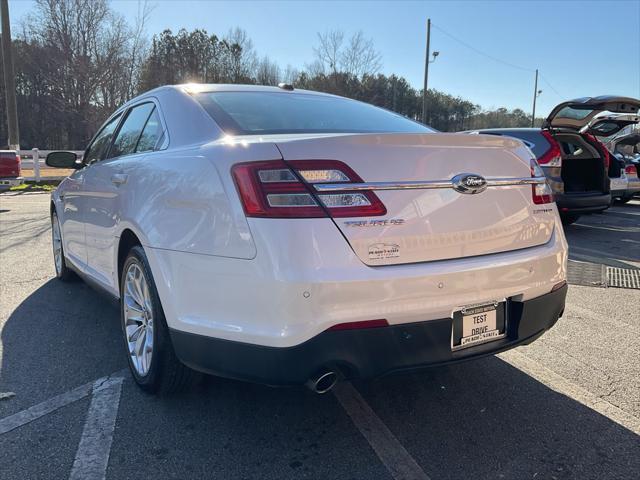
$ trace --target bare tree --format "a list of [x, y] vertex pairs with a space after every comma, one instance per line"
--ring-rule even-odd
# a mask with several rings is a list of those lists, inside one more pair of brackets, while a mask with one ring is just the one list
[[319, 63], [321, 65], [329, 70], [329, 72], [335, 74], [341, 69], [341, 64], [342, 50], [344, 39], [344, 33], [339, 30], [331, 30], [322, 34], [320, 33], [317, 34], [319, 42], [318, 46], [314, 48], [314, 52]]
[[280, 68], [277, 63], [273, 62], [265, 55], [258, 63], [256, 71], [256, 80], [257, 84], [264, 85], [277, 85], [280, 79]]
[[316, 56], [316, 62], [308, 66], [309, 74], [314, 75], [328, 72], [334, 76], [338, 73], [345, 73], [360, 78], [366, 75], [374, 75], [381, 69], [381, 55], [374, 47], [372, 39], [365, 38], [363, 32], [359, 31], [352, 35], [346, 45], [344, 32], [337, 30], [331, 30], [322, 34], [318, 33], [319, 46], [313, 48]]
[[300, 74], [299, 70], [293, 67], [289, 64], [288, 64], [284, 71], [282, 75], [282, 81], [289, 84], [294, 84]]
[[61, 110], [66, 111], [67, 117], [74, 126], [69, 129], [80, 138], [87, 138], [93, 133], [96, 105], [110, 109], [120, 102], [122, 98], [111, 98], [107, 93], [121, 90], [121, 88], [108, 90], [103, 87], [112, 84], [120, 84], [125, 74], [129, 41], [131, 37], [128, 27], [123, 17], [114, 13], [109, 7], [107, 0], [36, 0], [36, 13], [27, 19], [29, 32], [34, 32], [25, 40], [40, 45], [48, 55], [41, 65], [53, 98], [57, 100]]
[[230, 29], [224, 38], [232, 52], [234, 59], [234, 63], [233, 67], [234, 71], [233, 82], [245, 81], [254, 76], [258, 63], [257, 56], [254, 49], [253, 44], [246, 31], [238, 27]]
[[349, 44], [341, 53], [341, 63], [344, 71], [360, 78], [366, 75], [374, 75], [381, 69], [381, 55], [374, 47], [372, 39], [366, 39], [360, 30], [350, 38]]

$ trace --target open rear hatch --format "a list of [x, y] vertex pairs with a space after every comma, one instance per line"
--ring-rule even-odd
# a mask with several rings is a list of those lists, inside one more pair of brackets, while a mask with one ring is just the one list
[[[614, 96], [600, 96], [596, 97], [586, 97], [563, 102], [556, 106], [551, 112], [543, 124], [542, 128], [550, 128], [569, 129], [584, 133], [584, 129], [589, 129], [591, 123], [594, 118], [603, 112], [608, 112], [625, 114], [637, 116], [640, 109], [640, 100], [628, 97]], [[617, 132], [612, 130], [605, 135], [611, 135]], [[595, 136], [603, 134], [595, 132]]]
[[[532, 247], [549, 242], [555, 225], [552, 210], [540, 204], [553, 202], [550, 195], [536, 196], [549, 191], [541, 172], [537, 170], [534, 179], [528, 152], [520, 141], [506, 137], [448, 134], [361, 134], [315, 137], [294, 137], [276, 142], [286, 163], [305, 181], [318, 203], [326, 210], [360, 259], [367, 265], [388, 265], [469, 257]], [[282, 198], [274, 196], [273, 201], [280, 202]]]
[[627, 126], [635, 124], [639, 122], [638, 111], [640, 107], [640, 100], [628, 97], [610, 96], [599, 96], [576, 99], [561, 103], [554, 108], [545, 121], [543, 128], [552, 130], [555, 138], [560, 144], [562, 155], [562, 165], [561, 174], [564, 185], [564, 193], [581, 195], [592, 194], [603, 194], [609, 191], [609, 177], [618, 177], [616, 162], [612, 161], [606, 147], [596, 138], [611, 137]]

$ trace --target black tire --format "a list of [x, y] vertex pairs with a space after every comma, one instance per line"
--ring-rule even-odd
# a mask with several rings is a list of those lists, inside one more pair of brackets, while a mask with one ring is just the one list
[[580, 215], [572, 214], [563, 214], [565, 215], [561, 215], [561, 218], [563, 225], [570, 225], [576, 222], [580, 217]]
[[[121, 273], [120, 286], [120, 306], [122, 331], [128, 362], [132, 376], [140, 388], [146, 392], [164, 395], [186, 390], [193, 382], [196, 376], [196, 372], [181, 363], [174, 351], [165, 317], [159, 298], [151, 270], [142, 246], [133, 246], [128, 254]], [[151, 302], [153, 322], [153, 349], [149, 368], [145, 375], [140, 375], [134, 366], [127, 339], [125, 324], [124, 293], [126, 272], [134, 262], [142, 269], [146, 281], [148, 285]]]
[[[73, 271], [67, 266], [64, 254], [64, 251], [61, 234], [61, 229], [58, 217], [56, 211], [54, 210], [51, 215], [52, 237], [52, 241], [54, 260], [54, 266], [56, 274], [56, 278], [64, 282], [76, 281], [78, 278], [74, 271]], [[55, 254], [55, 247], [54, 243], [55, 227], [57, 226], [60, 237], [60, 266], [56, 265]]]
[[623, 198], [618, 198], [617, 201], [618, 203], [625, 204], [632, 200], [632, 197], [621, 197]]

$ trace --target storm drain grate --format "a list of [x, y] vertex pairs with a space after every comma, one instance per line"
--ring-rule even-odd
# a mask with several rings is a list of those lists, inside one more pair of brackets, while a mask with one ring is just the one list
[[568, 267], [567, 280], [569, 284], [585, 286], [600, 287], [607, 287], [605, 265], [588, 262], [569, 260]]
[[606, 267], [607, 286], [613, 287], [633, 289], [640, 289], [640, 269], [627, 269], [615, 267]]

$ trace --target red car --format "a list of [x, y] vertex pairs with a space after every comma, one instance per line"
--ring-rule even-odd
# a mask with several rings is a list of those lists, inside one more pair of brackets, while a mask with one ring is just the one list
[[7, 190], [13, 186], [20, 185], [23, 181], [21, 174], [21, 168], [20, 157], [15, 150], [0, 150], [0, 191], [4, 191]]

